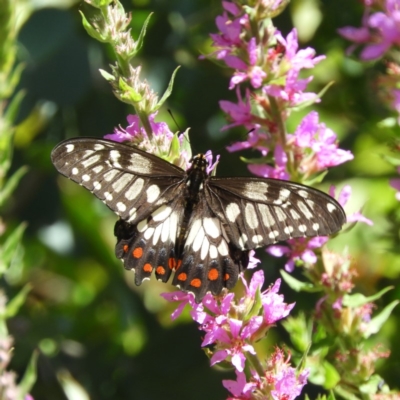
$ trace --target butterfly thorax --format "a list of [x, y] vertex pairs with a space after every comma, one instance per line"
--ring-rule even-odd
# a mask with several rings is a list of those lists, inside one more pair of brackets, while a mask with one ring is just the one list
[[188, 203], [198, 203], [199, 193], [203, 188], [204, 181], [206, 180], [208, 175], [206, 169], [207, 165], [207, 161], [204, 154], [199, 154], [193, 158], [191, 167], [187, 171], [187, 177], [186, 182], [187, 192], [186, 196]]
[[186, 187], [185, 200], [186, 198], [184, 213], [176, 244], [175, 254], [179, 257], [182, 254], [184, 242], [187, 235], [187, 227], [194, 209], [199, 201], [199, 192], [203, 190], [204, 182], [207, 178], [208, 175], [206, 171], [207, 161], [204, 154], [199, 154], [193, 158], [191, 167], [187, 170]]

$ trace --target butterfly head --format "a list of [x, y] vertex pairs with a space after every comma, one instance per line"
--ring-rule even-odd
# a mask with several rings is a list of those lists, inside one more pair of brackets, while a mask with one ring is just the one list
[[206, 171], [208, 164], [208, 160], [207, 160], [205, 155], [200, 153], [200, 154], [197, 155], [193, 157], [192, 161], [191, 170], [195, 170], [200, 171], [206, 173]]

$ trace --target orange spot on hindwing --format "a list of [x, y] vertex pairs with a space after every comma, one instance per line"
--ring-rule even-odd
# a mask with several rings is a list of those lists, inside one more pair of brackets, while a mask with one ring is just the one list
[[127, 253], [129, 249], [129, 247], [126, 243], [123, 247], [124, 254], [125, 253]]
[[225, 273], [224, 277], [224, 281], [228, 281], [230, 277], [231, 276], [227, 273]]
[[137, 258], [141, 258], [143, 254], [143, 249], [140, 247], [136, 247], [138, 248], [135, 248], [132, 252], [133, 257], [139, 259]]
[[216, 268], [212, 268], [208, 273], [208, 279], [212, 281], [214, 281], [218, 279], [219, 275], [219, 273], [217, 269]]
[[183, 272], [181, 273], [177, 276], [177, 279], [180, 281], [186, 281], [187, 277], [187, 274]]
[[202, 284], [201, 280], [197, 278], [193, 279], [190, 283], [190, 285], [196, 288], [200, 288]]
[[158, 266], [156, 269], [156, 273], [159, 275], [164, 275], [166, 272], [164, 267], [162, 266]]
[[172, 257], [170, 257], [168, 261], [168, 265], [170, 269], [175, 271], [181, 266], [182, 262], [182, 260], [177, 260], [176, 262], [176, 259]]
[[146, 263], [143, 267], [143, 271], [147, 273], [151, 273], [153, 269], [151, 265], [152, 264]]

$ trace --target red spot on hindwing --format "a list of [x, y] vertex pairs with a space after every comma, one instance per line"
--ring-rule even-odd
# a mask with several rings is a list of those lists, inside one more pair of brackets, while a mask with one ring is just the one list
[[135, 248], [132, 252], [133, 257], [139, 259], [137, 258], [141, 258], [143, 254], [143, 249], [139, 247]]

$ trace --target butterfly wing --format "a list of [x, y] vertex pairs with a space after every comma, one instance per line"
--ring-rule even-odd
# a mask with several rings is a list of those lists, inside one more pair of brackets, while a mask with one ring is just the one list
[[185, 174], [183, 170], [153, 155], [131, 146], [125, 144], [94, 138], [77, 138], [61, 142], [55, 147], [51, 154], [52, 161], [57, 170], [63, 175], [81, 185], [90, 191], [125, 221], [135, 224], [141, 221], [161, 206], [170, 202], [179, 192], [179, 188]]
[[287, 181], [271, 179], [249, 178], [219, 178], [211, 177], [206, 185], [205, 195], [208, 203], [213, 212], [223, 222], [227, 234], [232, 243], [240, 249], [252, 249], [280, 241], [301, 237], [325, 236], [338, 232], [346, 221], [346, 215], [338, 202], [328, 195], [316, 189]]
[[194, 293], [197, 303], [201, 300], [208, 291], [217, 296], [224, 287], [231, 288], [236, 284], [238, 278], [238, 274], [247, 267], [249, 259], [247, 250], [243, 251], [234, 246], [229, 239], [222, 222], [213, 212], [210, 208], [205, 198], [201, 197], [192, 214], [187, 227], [182, 254], [180, 256], [174, 277], [173, 284], [184, 290]]

